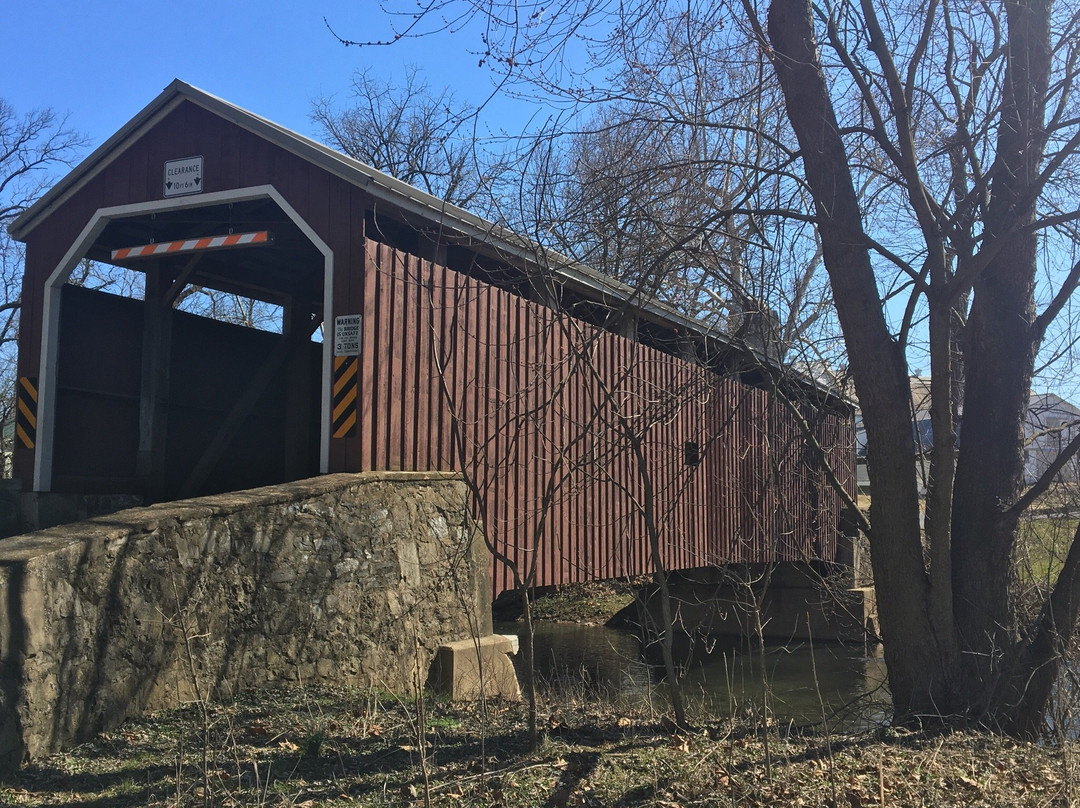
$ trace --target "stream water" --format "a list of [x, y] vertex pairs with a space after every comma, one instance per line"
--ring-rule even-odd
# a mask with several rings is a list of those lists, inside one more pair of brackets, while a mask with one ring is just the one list
[[[834, 643], [767, 645], [764, 655], [737, 640], [719, 640], [707, 644], [699, 641], [692, 650], [679, 649], [685, 698], [711, 715], [763, 715], [766, 707], [775, 722], [817, 726], [826, 721], [831, 731], [855, 731], [879, 723], [887, 713], [888, 694], [885, 688], [885, 665], [875, 647]], [[667, 690], [662, 668], [648, 663], [638, 636], [608, 627], [558, 623], [538, 623], [535, 638], [536, 670], [540, 684], [557, 696], [601, 695], [614, 701], [663, 709]], [[500, 623], [495, 626], [496, 633], [518, 634], [524, 642], [524, 629], [521, 623]], [[514, 659], [521, 672], [522, 653]]]

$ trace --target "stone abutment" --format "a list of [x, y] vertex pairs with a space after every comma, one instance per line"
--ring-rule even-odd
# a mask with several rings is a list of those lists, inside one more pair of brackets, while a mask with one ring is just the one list
[[225, 698], [245, 688], [320, 683], [371, 686], [407, 693], [422, 685], [439, 644], [491, 633], [488, 559], [481, 534], [468, 513], [465, 484], [453, 473], [374, 473], [329, 475], [287, 484], [134, 509], [0, 541], [0, 770], [78, 742], [141, 711], [165, 708], [200, 699]]

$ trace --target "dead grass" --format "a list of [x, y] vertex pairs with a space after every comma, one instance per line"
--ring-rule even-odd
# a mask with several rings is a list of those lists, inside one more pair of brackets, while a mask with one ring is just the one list
[[384, 694], [310, 689], [298, 692], [255, 693], [230, 706], [213, 706], [208, 772], [201, 771], [202, 750], [193, 743], [201, 736], [199, 710], [183, 709], [139, 719], [72, 751], [33, 762], [0, 787], [0, 805], [69, 806], [408, 806], [425, 804], [418, 741], [423, 734], [429, 766], [432, 806], [665, 806], [854, 806], [1064, 806], [1075, 804], [1072, 783], [1076, 748], [1018, 744], [989, 735], [900, 733], [885, 729], [870, 735], [825, 737], [770, 734], [771, 766], [767, 766], [762, 736], [741, 725], [705, 720], [697, 732], [675, 737], [655, 716], [582, 702], [543, 705], [546, 740], [538, 754], [526, 752], [523, 707], [491, 704], [485, 709], [432, 704], [426, 731], [417, 734], [414, 705]]
[[[542, 593], [532, 602], [533, 619], [540, 621], [571, 622], [592, 625], [604, 624], [625, 607], [633, 603], [635, 588], [643, 584], [644, 580], [629, 581], [613, 580], [570, 584]], [[521, 618], [521, 604], [513, 602], [499, 610], [498, 620], [516, 620]]]

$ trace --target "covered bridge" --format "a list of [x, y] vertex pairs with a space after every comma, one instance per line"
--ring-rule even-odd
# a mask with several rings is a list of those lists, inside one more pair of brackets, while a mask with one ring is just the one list
[[[779, 381], [778, 369], [751, 350], [613, 281], [326, 147], [177, 80], [14, 223], [11, 233], [26, 244], [18, 368], [19, 414], [13, 467], [28, 495], [135, 495], [149, 502], [244, 488], [343, 470], [464, 470], [492, 548], [495, 593], [514, 586], [513, 567], [524, 573], [535, 560], [539, 586], [649, 572], [652, 545], [673, 570], [727, 563], [833, 558], [843, 503], [835, 486], [854, 491], [854, 426], [848, 403], [807, 381]], [[194, 289], [212, 290], [274, 307], [273, 326], [254, 328], [184, 312], [175, 305]], [[126, 267], [144, 292], [122, 297], [70, 282], [94, 264]]]

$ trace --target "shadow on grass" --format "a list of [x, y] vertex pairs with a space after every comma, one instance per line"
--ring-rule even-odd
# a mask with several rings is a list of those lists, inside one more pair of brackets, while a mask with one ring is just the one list
[[[173, 711], [149, 722], [134, 719], [114, 734], [104, 735], [69, 752], [25, 765], [0, 786], [0, 804], [34, 804], [46, 795], [51, 806], [115, 806], [119, 808], [157, 802], [185, 805], [234, 802], [262, 804], [263, 797], [313, 800], [317, 804], [387, 792], [395, 796], [422, 782], [415, 732], [410, 734], [407, 711], [395, 706], [395, 727], [385, 733], [359, 732], [357, 726], [341, 719], [351, 713], [339, 705], [324, 705], [310, 700], [302, 707], [294, 704], [286, 716], [276, 715], [272, 697], [257, 705], [232, 705], [226, 718], [223, 708], [216, 708], [211, 742], [204, 770], [200, 728], [194, 707]], [[440, 766], [467, 770], [481, 761], [494, 761], [524, 754], [529, 741], [520, 721], [486, 731], [481, 723], [471, 719], [458, 727], [432, 729], [428, 734], [428, 760]], [[337, 723], [337, 729], [325, 729], [326, 723]]]

